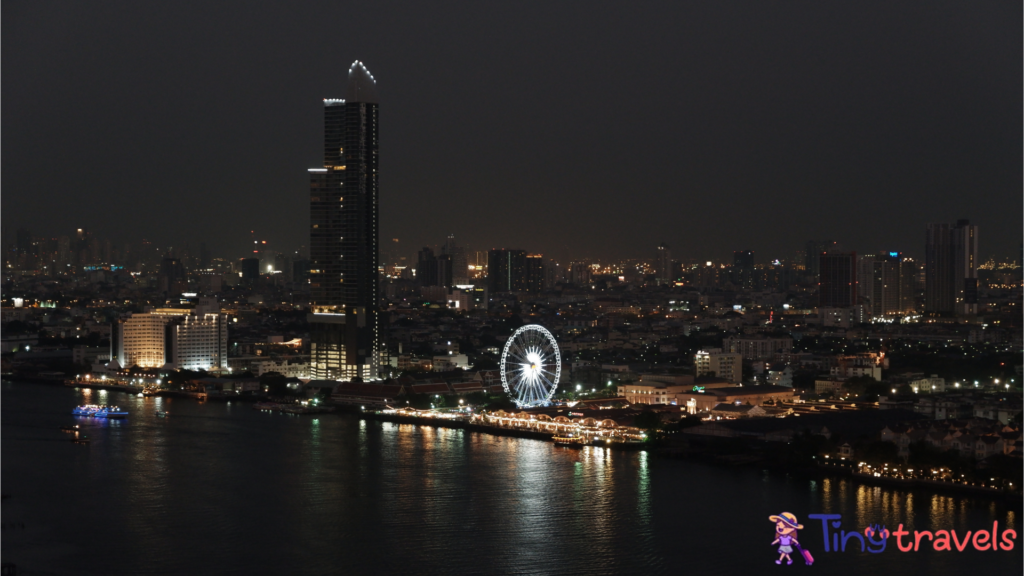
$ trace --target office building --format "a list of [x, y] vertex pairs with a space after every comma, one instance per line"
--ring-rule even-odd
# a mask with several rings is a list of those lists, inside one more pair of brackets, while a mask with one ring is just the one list
[[857, 265], [856, 253], [828, 252], [819, 256], [819, 307], [832, 308], [850, 307], [858, 303]]
[[526, 291], [527, 263], [527, 253], [523, 250], [493, 249], [489, 252], [488, 265], [488, 288], [491, 294], [503, 292], [511, 292]]
[[791, 353], [793, 346], [793, 339], [789, 337], [744, 336], [726, 337], [723, 342], [723, 352], [739, 353], [744, 360], [763, 360], [770, 359], [777, 354], [781, 355]]
[[826, 252], [838, 250], [839, 246], [838, 242], [830, 240], [822, 241], [811, 240], [807, 242], [805, 253], [805, 268], [807, 275], [813, 278], [818, 278], [820, 271], [820, 256]]
[[900, 252], [885, 252], [880, 256], [876, 256], [871, 263], [871, 275], [865, 279], [863, 291], [867, 297], [872, 316], [876, 318], [885, 317], [903, 316], [914, 312], [914, 285], [916, 270], [912, 261], [905, 260]]
[[960, 316], [977, 314], [977, 308], [978, 233], [978, 227], [970, 224], [968, 220], [959, 220], [956, 224], [936, 223], [927, 225], [926, 231], [925, 272], [925, 314], [933, 316]]
[[442, 254], [448, 257], [448, 267], [449, 273], [447, 286], [456, 285], [464, 285], [469, 284], [469, 273], [467, 257], [464, 248], [456, 244], [454, 235], [449, 235], [442, 250]]
[[665, 243], [661, 243], [657, 248], [655, 266], [655, 276], [658, 284], [670, 284], [675, 280], [674, 273], [674, 264], [672, 258], [672, 253], [670, 247]]
[[227, 349], [227, 316], [220, 313], [216, 300], [212, 298], [201, 298], [198, 306], [192, 309], [158, 309], [143, 313], [135, 313], [114, 323], [111, 332], [111, 357], [124, 369], [133, 367], [199, 370], [219, 370], [228, 368]]
[[255, 282], [260, 276], [260, 262], [258, 258], [245, 258], [240, 260], [240, 277], [249, 283]]
[[733, 272], [734, 283], [739, 287], [746, 289], [753, 289], [755, 284], [754, 254], [752, 250], [743, 250], [739, 251], [734, 251]]
[[543, 291], [545, 286], [545, 266], [542, 254], [527, 254], [525, 261], [525, 291], [532, 293], [539, 293]]
[[380, 365], [378, 211], [378, 103], [375, 80], [363, 64], [357, 61], [349, 69], [345, 99], [324, 99], [324, 167], [310, 169], [310, 273], [311, 302], [310, 327], [311, 351], [311, 378], [324, 380], [377, 379]]
[[707, 376], [714, 376], [735, 384], [742, 384], [742, 354], [737, 352], [724, 352], [718, 348], [698, 351], [695, 355], [695, 373], [696, 377]]

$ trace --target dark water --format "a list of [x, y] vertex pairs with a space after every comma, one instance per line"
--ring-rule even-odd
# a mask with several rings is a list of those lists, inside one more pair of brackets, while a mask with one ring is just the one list
[[[969, 497], [864, 486], [848, 480], [806, 480], [744, 468], [734, 469], [595, 448], [566, 449], [542, 442], [423, 427], [362, 421], [352, 416], [326, 415], [315, 418], [256, 412], [248, 404], [200, 403], [182, 399], [141, 399], [114, 392], [94, 392], [4, 382], [2, 386], [2, 479], [3, 561], [17, 563], [20, 574], [733, 574], [757, 571], [844, 574], [1022, 574], [1021, 537], [1012, 551], [899, 552], [892, 538], [884, 554], [824, 552], [820, 522], [805, 520], [811, 512], [840, 512], [845, 530], [863, 529], [868, 523], [905, 524], [918, 529], [990, 530], [993, 520], [1021, 531], [1020, 507]], [[815, 566], [776, 566], [772, 515], [791, 510], [807, 526], [799, 538], [815, 556]], [[82, 403], [118, 403], [132, 412], [128, 421], [78, 420], [93, 443], [74, 446], [58, 427], [76, 422], [69, 410]], [[171, 412], [169, 418], [156, 418], [157, 408]]]

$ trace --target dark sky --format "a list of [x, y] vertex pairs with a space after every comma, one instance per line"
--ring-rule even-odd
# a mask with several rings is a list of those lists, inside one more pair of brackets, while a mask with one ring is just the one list
[[664, 240], [681, 256], [724, 257], [735, 249], [753, 248], [759, 260], [793, 255], [810, 238], [833, 238], [856, 250], [895, 249], [921, 255], [926, 222], [969, 218], [980, 227], [981, 254], [1016, 255], [1022, 236], [1022, 7], [1020, 2], [566, 2], [58, 2], [5, 0], [2, 5], [2, 221], [5, 239], [18, 227], [56, 236], [86, 224], [100, 237], [174, 244], [207, 241], [216, 254], [238, 257], [252, 230], [284, 251], [306, 243], [308, 235], [308, 168], [321, 165], [323, 97], [342, 97], [348, 65], [362, 59], [377, 79], [381, 101], [381, 240], [398, 237], [410, 253], [453, 232], [470, 249], [523, 248], [561, 257], [646, 257]]

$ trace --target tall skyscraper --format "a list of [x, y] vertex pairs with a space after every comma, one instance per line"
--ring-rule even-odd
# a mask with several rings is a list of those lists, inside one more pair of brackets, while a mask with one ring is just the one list
[[838, 250], [840, 248], [838, 242], [829, 240], [823, 241], [816, 241], [812, 240], [807, 242], [805, 253], [805, 270], [808, 276], [816, 279], [820, 274], [820, 256], [825, 252]]
[[754, 288], [754, 256], [752, 250], [734, 251], [733, 275], [735, 283], [742, 288], [750, 289]]
[[378, 103], [375, 79], [361, 62], [357, 61], [349, 68], [346, 99], [324, 99], [324, 167], [309, 169], [311, 197], [310, 278], [312, 311], [310, 315], [311, 347], [311, 376], [316, 379], [344, 380], [358, 377], [365, 380], [378, 378], [380, 365], [378, 211]]
[[527, 290], [526, 280], [527, 276], [527, 253], [523, 250], [492, 249], [489, 254], [488, 271], [488, 288], [491, 293], [525, 291]]
[[926, 225], [925, 284], [925, 314], [940, 316], [972, 315], [977, 313], [977, 272], [979, 264], [978, 257], [978, 227], [963, 219], [954, 224], [939, 223]]
[[872, 317], [900, 316], [914, 312], [914, 285], [916, 269], [912, 261], [905, 259], [900, 252], [882, 252], [870, 262], [870, 276], [857, 276], [863, 279], [863, 291], [870, 302]]
[[657, 248], [655, 267], [655, 271], [657, 284], [670, 284], [674, 279], [674, 268], [670, 246], [665, 243], [661, 243]]
[[835, 251], [819, 255], [819, 268], [820, 272], [819, 287], [819, 307], [837, 308], [850, 307], [857, 304], [858, 293], [857, 288], [857, 261], [856, 252], [844, 253]]
[[450, 280], [449, 285], [460, 285], [469, 284], [468, 271], [468, 263], [464, 248], [456, 244], [454, 235], [450, 234], [447, 239], [441, 254], [449, 256], [451, 265], [450, 270]]

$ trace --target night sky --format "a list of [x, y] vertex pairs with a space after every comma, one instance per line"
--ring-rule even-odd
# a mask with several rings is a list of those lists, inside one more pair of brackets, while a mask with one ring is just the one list
[[521, 248], [560, 257], [648, 257], [663, 240], [681, 257], [725, 257], [736, 249], [754, 248], [758, 261], [794, 255], [809, 238], [832, 238], [857, 251], [885, 248], [923, 255], [925, 223], [968, 218], [980, 226], [980, 255], [1016, 255], [1022, 232], [1022, 18], [1021, 2], [463, 2], [58, 2], [5, 0], [2, 5], [2, 219], [4, 239], [23, 226], [36, 234], [68, 235], [81, 226], [118, 241], [152, 240], [164, 245], [206, 241], [217, 256], [241, 257], [252, 231], [284, 252], [308, 243], [308, 168], [322, 165], [322, 97], [343, 97], [347, 68], [358, 58], [377, 78], [380, 97], [380, 191], [382, 242], [397, 236], [408, 255], [453, 233], [468, 249]]

